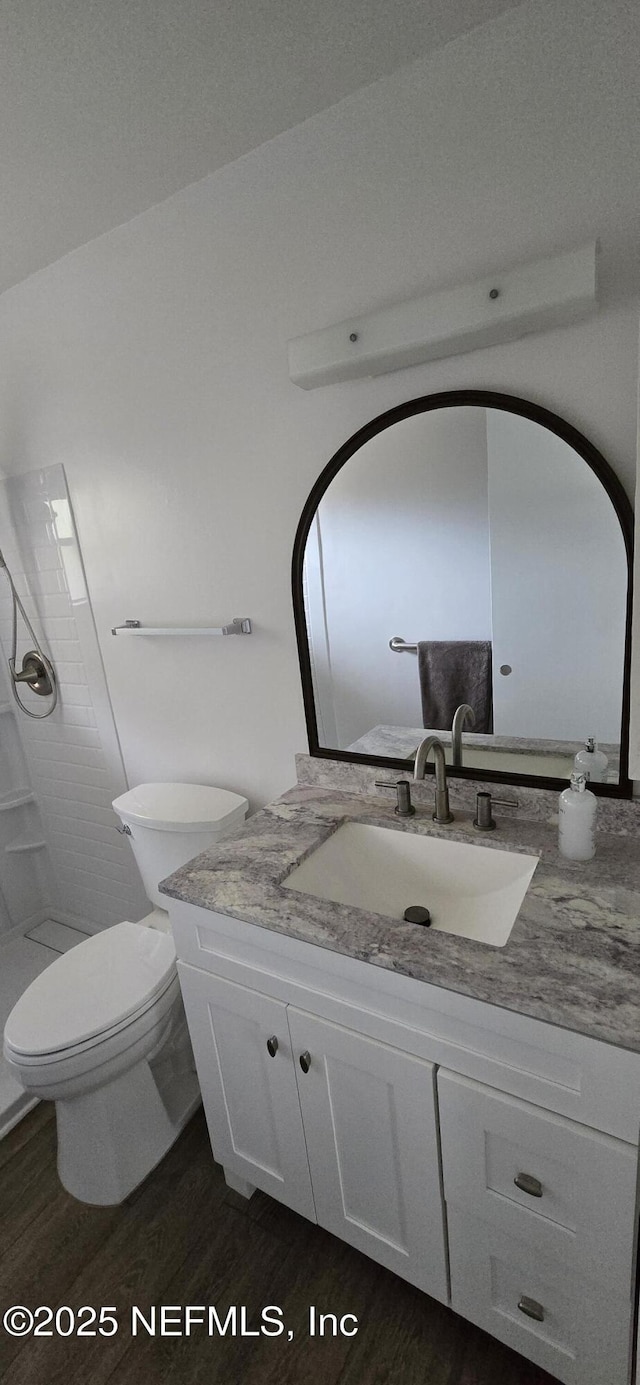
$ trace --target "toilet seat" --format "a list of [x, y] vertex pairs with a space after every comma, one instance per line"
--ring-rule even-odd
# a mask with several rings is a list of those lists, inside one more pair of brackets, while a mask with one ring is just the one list
[[4, 1057], [22, 1071], [25, 1085], [32, 1085], [32, 1080], [26, 1077], [26, 1073], [42, 1073], [42, 1081], [55, 1082], [76, 1072], [85, 1071], [98, 1066], [128, 1048], [152, 1029], [158, 1027], [170, 1012], [180, 994], [177, 970], [165, 990], [144, 1008], [112, 1028], [95, 1034], [92, 1039], [54, 1052], [41, 1054], [30, 1054], [12, 1047], [5, 1037], [4, 1046]]
[[170, 1005], [177, 988], [176, 954], [171, 935], [125, 921], [87, 939], [60, 957], [29, 986], [10, 1014], [5, 1030], [5, 1053], [19, 1065], [38, 1066], [56, 1063], [93, 1048], [127, 1029], [154, 1007], [163, 1010]]

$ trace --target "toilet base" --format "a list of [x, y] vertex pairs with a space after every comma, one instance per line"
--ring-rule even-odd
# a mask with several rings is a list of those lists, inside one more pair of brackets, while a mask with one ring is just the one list
[[59, 1177], [66, 1190], [80, 1201], [95, 1205], [114, 1205], [123, 1201], [146, 1177], [167, 1152], [201, 1101], [196, 1074], [184, 1074], [179, 1108], [168, 1114], [148, 1061], [143, 1060], [114, 1080], [85, 1095], [56, 1101]]

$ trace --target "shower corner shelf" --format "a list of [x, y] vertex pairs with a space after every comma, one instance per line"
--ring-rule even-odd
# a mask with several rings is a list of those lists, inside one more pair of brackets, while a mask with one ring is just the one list
[[232, 622], [224, 626], [218, 627], [144, 627], [139, 620], [127, 620], [123, 625], [112, 627], [112, 635], [123, 634], [137, 636], [217, 636], [248, 635], [252, 633], [251, 619], [247, 618], [233, 618]]
[[33, 791], [25, 789], [13, 792], [13, 793], [0, 798], [0, 812], [11, 810], [34, 801], [35, 797]]
[[16, 839], [5, 845], [5, 854], [18, 854], [46, 848], [46, 842], [43, 840], [34, 840]]

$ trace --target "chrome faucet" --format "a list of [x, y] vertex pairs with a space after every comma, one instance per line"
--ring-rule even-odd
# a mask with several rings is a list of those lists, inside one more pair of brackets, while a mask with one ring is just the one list
[[450, 810], [449, 797], [446, 775], [445, 751], [442, 743], [438, 737], [432, 735], [425, 738], [418, 747], [414, 764], [414, 781], [424, 780], [427, 759], [432, 749], [434, 759], [436, 787], [435, 798], [435, 810], [433, 814], [433, 820], [440, 825], [450, 824], [454, 819]]
[[466, 723], [471, 729], [475, 724], [475, 714], [471, 706], [467, 704], [461, 704], [456, 710], [453, 718], [451, 731], [452, 741], [452, 766], [462, 766], [462, 732]]

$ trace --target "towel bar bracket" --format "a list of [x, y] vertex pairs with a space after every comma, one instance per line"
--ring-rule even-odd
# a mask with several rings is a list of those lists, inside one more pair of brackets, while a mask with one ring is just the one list
[[393, 636], [389, 642], [389, 647], [391, 651], [400, 653], [401, 652], [412, 652], [417, 653], [417, 644], [406, 643], [401, 636]]

